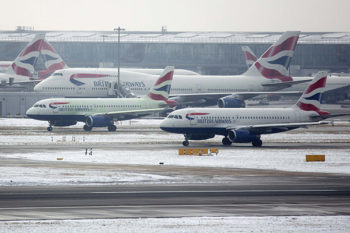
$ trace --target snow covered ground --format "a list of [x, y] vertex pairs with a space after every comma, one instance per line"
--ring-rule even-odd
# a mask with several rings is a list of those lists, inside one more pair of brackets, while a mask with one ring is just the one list
[[[0, 152], [0, 159], [25, 159], [57, 163], [74, 162], [89, 164], [128, 164], [155, 165], [159, 166], [159, 162], [163, 162], [164, 166], [175, 165], [201, 167], [214, 167], [268, 169], [291, 171], [337, 173], [350, 174], [350, 149], [285, 149], [241, 147], [220, 148], [219, 155], [209, 156], [179, 156], [176, 149], [170, 149], [166, 147], [147, 148], [143, 150], [137, 149], [132, 150], [126, 149], [117, 150], [113, 149], [93, 148], [91, 155], [84, 153], [89, 144], [128, 143], [135, 141], [142, 144], [172, 144], [181, 148], [182, 135], [169, 134], [147, 131], [136, 134], [126, 133], [97, 133], [82, 134], [69, 132], [64, 136], [60, 134], [48, 134], [44, 128], [42, 133], [36, 129], [35, 134], [28, 130], [26, 135], [7, 133], [0, 133], [0, 146], [27, 145], [44, 145], [49, 144], [65, 147], [63, 151], [43, 150], [32, 152]], [[76, 232], [94, 233], [99, 232], [165, 232], [272, 232], [304, 232], [331, 233], [349, 232], [350, 226], [350, 216], [283, 216], [249, 217], [201, 217], [167, 218], [121, 219], [54, 220], [30, 221], [8, 221], [0, 222], [0, 232], [12, 233], [27, 232], [37, 233]], [[39, 185], [60, 185], [142, 183], [154, 182], [158, 183], [179, 182], [185, 182], [181, 177], [152, 174], [114, 171], [110, 169], [74, 169], [51, 167], [28, 167], [0, 166], [1, 177], [0, 186]], [[298, 142], [303, 143], [307, 141], [315, 143], [330, 142], [350, 142], [350, 135], [346, 133], [312, 132], [296, 132], [267, 135], [262, 138], [264, 142]], [[47, 127], [47, 122], [36, 121], [29, 119], [0, 119], [0, 127]], [[134, 120], [122, 122], [121, 127], [134, 127], [157, 128], [161, 120]], [[326, 162], [307, 163], [305, 159], [305, 154], [326, 154]], [[221, 137], [206, 142], [220, 145]], [[68, 128], [82, 128], [82, 123]], [[195, 180], [186, 179], [188, 183]], [[58, 162], [57, 158], [64, 158]], [[71, 145], [72, 150], [68, 149]]]
[[342, 233], [349, 232], [350, 224], [350, 216], [273, 216], [271, 217], [201, 217], [179, 218], [157, 218], [135, 219], [115, 219], [87, 220], [67, 220], [33, 221], [22, 221], [0, 222], [0, 226], [1, 232], [12, 233], [20, 233], [24, 232], [39, 233], [66, 233], [77, 232], [92, 233], [115, 232], [132, 233], [136, 232], [151, 233], [176, 233], [199, 232], [203, 233], [222, 232], [247, 232], [251, 233], [256, 232], [273, 232], [296, 233]]
[[[256, 148], [248, 146], [234, 146], [226, 148], [220, 147], [219, 155], [209, 156], [178, 156], [177, 146], [181, 148], [182, 135], [170, 134], [154, 131], [140, 131], [136, 134], [132, 132], [103, 133], [99, 132], [78, 134], [69, 132], [63, 136], [59, 134], [54, 134], [36, 129], [37, 134], [32, 134], [32, 130], [26, 130], [30, 135], [0, 133], [0, 146], [17, 145], [52, 145], [65, 148], [65, 150], [45, 150], [45, 146], [38, 151], [4, 152], [0, 150], [0, 158], [11, 158], [57, 162], [55, 163], [74, 162], [92, 164], [118, 164], [141, 165], [157, 165], [161, 162], [166, 166], [172, 165], [181, 166], [238, 168], [267, 169], [289, 171], [335, 173], [350, 174], [350, 149], [333, 149], [329, 147], [322, 149], [284, 149], [269, 147]], [[100, 184], [152, 182], [176, 182], [176, 178], [172, 177], [135, 173], [124, 173], [102, 170], [91, 170], [87, 171], [76, 169], [55, 168], [7, 167], [0, 167], [2, 175], [0, 185], [33, 185], [78, 184]], [[346, 143], [350, 142], [350, 134], [344, 133], [310, 132], [304, 131], [293, 133], [282, 133], [263, 136], [263, 142], [294, 142], [299, 143], [311, 142], [315, 143], [332, 142], [341, 142]], [[47, 123], [28, 119], [0, 119], [0, 127], [19, 127], [29, 126], [34, 128], [41, 126], [45, 127]], [[128, 127], [145, 127], [149, 129], [158, 128], [159, 120], [135, 120], [122, 122]], [[315, 162], [309, 163], [305, 161], [305, 154], [326, 154], [326, 162]], [[207, 141], [209, 145], [221, 145], [221, 136]], [[130, 149], [135, 141], [140, 144], [156, 145], [150, 147]], [[109, 148], [104, 145], [119, 143], [121, 149]], [[90, 155], [90, 144], [99, 144], [101, 142], [103, 146], [92, 148], [92, 155]], [[170, 147], [159, 146], [155, 144], [170, 144], [175, 145]], [[88, 155], [84, 154], [88, 147]], [[61, 157], [63, 161], [56, 160]], [[125, 143], [130, 145], [124, 147]]]

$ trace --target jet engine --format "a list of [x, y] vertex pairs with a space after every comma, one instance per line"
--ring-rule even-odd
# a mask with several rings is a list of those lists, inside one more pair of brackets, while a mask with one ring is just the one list
[[259, 139], [259, 136], [250, 132], [251, 131], [245, 130], [230, 130], [228, 133], [228, 137], [231, 142], [242, 143], [247, 143], [252, 142]]
[[108, 117], [98, 115], [100, 116], [90, 116], [86, 118], [86, 125], [89, 127], [105, 127], [110, 125], [113, 124], [112, 120]]
[[218, 100], [217, 104], [219, 108], [244, 108], [245, 106], [245, 102], [235, 96], [227, 96], [219, 99]]

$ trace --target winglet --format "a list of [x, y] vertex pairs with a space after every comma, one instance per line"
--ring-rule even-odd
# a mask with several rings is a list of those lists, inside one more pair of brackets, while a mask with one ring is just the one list
[[302, 111], [313, 111], [317, 113], [321, 116], [325, 115], [329, 115], [331, 113], [324, 111], [320, 110], [322, 94], [325, 88], [327, 77], [327, 72], [323, 71], [319, 71], [315, 76], [314, 79], [310, 82], [308, 86], [302, 95], [297, 102], [295, 106], [297, 108], [298, 108]]
[[174, 101], [168, 100], [170, 90], [174, 72], [174, 67], [172, 66], [167, 66], [159, 77], [158, 79], [147, 96], [151, 99], [157, 101], [163, 101], [167, 103], [170, 107], [174, 107], [178, 104]]

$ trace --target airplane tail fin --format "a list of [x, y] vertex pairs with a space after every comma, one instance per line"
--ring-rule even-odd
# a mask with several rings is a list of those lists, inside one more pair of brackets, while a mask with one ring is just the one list
[[324, 111], [320, 110], [322, 94], [325, 88], [327, 77], [327, 72], [323, 71], [319, 71], [315, 76], [313, 80], [311, 81], [306, 89], [295, 105], [294, 107], [297, 108], [302, 111], [312, 111], [316, 112], [319, 116], [328, 115], [331, 113]]
[[242, 50], [245, 58], [246, 64], [248, 68], [252, 65], [257, 61], [257, 57], [256, 56], [250, 48], [249, 46], [242, 46]]
[[68, 67], [61, 57], [55, 50], [51, 44], [46, 40], [44, 38], [42, 45], [42, 47], [40, 52], [44, 58], [46, 70], [39, 71], [38, 73], [38, 77], [41, 78], [45, 78], [49, 76], [50, 74], [59, 69], [69, 68]]
[[21, 52], [16, 58], [12, 64], [8, 67], [7, 73], [12, 74], [14, 74], [22, 76], [26, 76], [29, 78], [33, 77], [34, 72], [35, 70], [35, 66], [39, 57], [45, 35], [43, 34], [37, 34], [34, 38]]
[[293, 79], [288, 75], [288, 71], [292, 57], [293, 57], [297, 42], [298, 41], [300, 32], [298, 31], [287, 31], [280, 37], [278, 41], [273, 44], [244, 74], [248, 76], [262, 76], [268, 79], [277, 79], [283, 82], [293, 81]]
[[158, 101], [164, 101], [167, 105], [171, 107], [174, 107], [178, 104], [174, 101], [168, 100], [170, 90], [174, 72], [174, 67], [172, 66], [167, 66], [163, 71], [154, 85], [148, 94], [147, 97], [153, 100]]

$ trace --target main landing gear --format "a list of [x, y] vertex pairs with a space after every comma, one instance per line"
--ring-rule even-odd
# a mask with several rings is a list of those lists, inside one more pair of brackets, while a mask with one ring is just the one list
[[225, 137], [222, 139], [222, 143], [224, 146], [228, 146], [232, 144], [232, 142], [228, 139], [230, 138]]
[[255, 147], [261, 147], [262, 145], [262, 140], [260, 139], [256, 139], [252, 141], [252, 145]]
[[89, 126], [85, 124], [83, 127], [84, 131], [87, 131], [88, 132], [92, 130], [92, 127]]
[[108, 125], [108, 131], [111, 132], [115, 132], [117, 128], [113, 123], [112, 125]]

